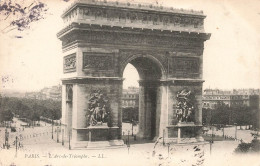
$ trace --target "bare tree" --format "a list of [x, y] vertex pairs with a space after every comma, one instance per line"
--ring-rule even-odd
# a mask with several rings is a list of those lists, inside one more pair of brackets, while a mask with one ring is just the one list
[[40, 20], [45, 18], [45, 16], [47, 13], [48, 9], [46, 4], [39, 1], [35, 0], [28, 4], [28, 1], [17, 1], [8, 0], [0, 2], [0, 19], [1, 23], [5, 26], [1, 31], [3, 33], [7, 33], [13, 30], [23, 31], [30, 28], [30, 26], [32, 22], [36, 22]]

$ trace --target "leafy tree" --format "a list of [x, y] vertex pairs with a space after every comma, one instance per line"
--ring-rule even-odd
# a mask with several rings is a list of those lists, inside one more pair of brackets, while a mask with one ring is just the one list
[[237, 123], [237, 125], [252, 125], [257, 126], [258, 121], [257, 118], [258, 117], [257, 115], [258, 111], [255, 109], [245, 106], [230, 107], [222, 102], [218, 102], [215, 107], [214, 109], [207, 109], [203, 108], [202, 111], [202, 119], [203, 123], [208, 125], [211, 124], [221, 124], [228, 125], [226, 124], [233, 125], [235, 124], [233, 123]]
[[51, 119], [54, 118], [54, 120], [60, 119], [61, 117], [61, 103], [60, 101], [46, 100], [24, 99], [26, 98], [14, 98], [2, 97], [0, 102], [0, 113], [5, 114], [7, 114], [6, 111], [12, 112], [17, 115], [19, 115], [19, 117], [28, 119], [31, 121], [39, 121], [41, 116], [43, 116]]
[[139, 111], [137, 107], [133, 108], [134, 107], [125, 107], [127, 108], [123, 108], [122, 111], [122, 118], [123, 122], [131, 122], [132, 120], [137, 121], [138, 121], [138, 111]]
[[12, 121], [13, 117], [13, 112], [12, 114], [11, 110], [8, 109], [7, 111], [7, 109], [5, 110], [0, 111], [0, 122], [7, 121]]
[[211, 111], [210, 113], [211, 109], [207, 108], [202, 108], [202, 123], [206, 125], [210, 125], [211, 121]]

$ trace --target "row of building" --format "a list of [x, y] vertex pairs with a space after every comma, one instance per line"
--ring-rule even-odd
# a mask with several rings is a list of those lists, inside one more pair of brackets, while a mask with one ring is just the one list
[[122, 107], [124, 108], [128, 107], [132, 107], [134, 108], [139, 107], [139, 88], [135, 87], [128, 87], [128, 89], [123, 89], [122, 102]]
[[[218, 103], [222, 103], [227, 105], [231, 107], [241, 106], [245, 105], [254, 108], [259, 108], [259, 101], [260, 101], [259, 97], [260, 93], [260, 89], [236, 89], [230, 90], [210, 89], [205, 89], [203, 93], [202, 100], [203, 108], [207, 108], [214, 109]], [[136, 87], [129, 87], [128, 89], [124, 89], [123, 92], [122, 102], [123, 108], [128, 107], [138, 107], [139, 105], [139, 89]]]
[[[203, 93], [202, 100], [203, 109], [204, 108], [214, 109], [219, 102], [223, 103], [231, 107], [238, 106], [242, 106], [244, 105], [255, 108], [259, 108], [259, 101], [260, 89], [235, 89], [231, 90], [209, 89], [205, 89]], [[21, 96], [21, 94], [18, 95], [19, 97], [23, 97], [33, 99], [43, 100], [50, 99], [58, 101], [61, 101], [61, 85], [57, 85], [57, 86], [46, 87], [41, 90], [37, 92], [27, 92], [25, 93]], [[124, 108], [129, 107], [133, 107], [134, 108], [139, 107], [139, 88], [137, 87], [128, 87], [127, 89], [123, 89], [122, 100], [122, 107]], [[18, 94], [14, 94], [13, 93], [13, 97], [17, 97]]]
[[61, 90], [61, 85], [57, 85], [57, 86], [46, 87], [40, 90], [41, 91], [31, 92], [20, 92], [9, 90], [5, 90], [1, 91], [1, 96], [5, 97], [9, 97], [26, 98], [31, 99], [44, 100], [53, 99], [51, 100], [61, 101], [61, 94], [62, 88]]
[[229, 90], [209, 89], [205, 89], [202, 98], [203, 108], [207, 108], [214, 109], [218, 103], [223, 103], [231, 107], [241, 106], [245, 105], [254, 108], [259, 108], [259, 100], [260, 90], [258, 89], [237, 89]]
[[57, 86], [46, 87], [42, 89], [38, 92], [26, 92], [25, 94], [25, 98], [35, 99], [42, 100], [53, 99], [51, 100], [61, 101], [61, 95], [62, 89], [61, 85], [57, 85]]

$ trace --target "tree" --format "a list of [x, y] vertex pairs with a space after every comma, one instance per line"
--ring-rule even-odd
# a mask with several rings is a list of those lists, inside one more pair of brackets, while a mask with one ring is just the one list
[[131, 122], [132, 120], [137, 121], [138, 121], [138, 107], [133, 107], [135, 108], [131, 107], [125, 107], [127, 108], [123, 108], [122, 111], [122, 118], [123, 122]]
[[7, 33], [15, 29], [19, 31], [22, 31], [26, 29], [30, 29], [31, 23], [36, 22], [44, 18], [45, 15], [48, 9], [46, 4], [36, 0], [34, 1], [20, 1], [8, 0], [4, 0], [1, 2], [0, 0], [0, 18], [3, 27], [1, 27], [1, 32], [6, 33]]
[[0, 113], [0, 122], [8, 121], [12, 121], [13, 117], [13, 112], [12, 114], [11, 110], [7, 109], [9, 110], [6, 109], [5, 110], [1, 110]]
[[212, 121], [212, 112], [214, 116], [214, 109], [206, 108], [202, 108], [202, 123], [207, 125], [211, 125]]
[[202, 111], [202, 120], [204, 124], [221, 124], [228, 125], [226, 124], [233, 125], [235, 124], [233, 123], [237, 123], [237, 125], [250, 125], [257, 126], [258, 121], [257, 120], [257, 113], [258, 113], [257, 109], [246, 106], [247, 105], [241, 106], [234, 106], [230, 107], [222, 102], [218, 102], [215, 106], [215, 108], [213, 109], [207, 109], [203, 108]]
[[[61, 118], [61, 103], [60, 101], [46, 100], [24, 99], [26, 98], [14, 98], [2, 97], [0, 102], [0, 113], [5, 114], [7, 114], [6, 111], [12, 112], [17, 115], [19, 115], [19, 117], [28, 119], [32, 121], [38, 121], [40, 120], [40, 116], [43, 116], [51, 119], [53, 118], [56, 120]], [[5, 116], [0, 116], [3, 117]]]
[[252, 125], [256, 126], [257, 122], [257, 113], [256, 109], [246, 106], [238, 106], [240, 107], [235, 107], [233, 108], [234, 112], [234, 122], [241, 126], [244, 125]]
[[215, 107], [215, 108], [211, 110], [212, 114], [211, 112], [211, 123], [214, 124], [229, 124], [229, 120], [230, 110], [229, 106], [225, 104], [222, 102], [218, 102]]

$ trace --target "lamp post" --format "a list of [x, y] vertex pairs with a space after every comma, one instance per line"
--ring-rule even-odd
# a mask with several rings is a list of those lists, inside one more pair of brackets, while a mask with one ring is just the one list
[[59, 143], [59, 127], [57, 127], [57, 143]]
[[223, 139], [225, 137], [224, 133], [225, 125], [224, 123], [223, 125]]
[[128, 151], [128, 155], [129, 153], [130, 143], [129, 139], [129, 135], [130, 131], [128, 129], [128, 145], [127, 143]]
[[237, 123], [234, 123], [235, 127], [235, 139], [237, 139]]
[[164, 137], [165, 133], [165, 129], [163, 129], [163, 145], [165, 145]]
[[132, 117], [132, 136], [134, 136], [133, 131], [133, 129], [134, 121]]
[[129, 135], [130, 131], [128, 129], [128, 145], [129, 143]]
[[211, 128], [212, 132], [211, 135], [210, 148], [210, 155], [212, 151], [212, 145], [214, 141], [213, 140], [213, 131], [212, 118], [212, 110], [211, 108], [210, 115], [211, 113], [210, 120]]
[[53, 117], [52, 119], [52, 140], [53, 138]]
[[9, 148], [8, 140], [9, 138], [9, 132], [7, 131], [7, 127], [5, 130], [5, 146], [8, 150]]
[[213, 131], [214, 129], [212, 125], [212, 129], [211, 140], [212, 144], [214, 142], [213, 139]]
[[64, 145], [64, 129], [62, 129], [62, 145]]
[[16, 135], [15, 145], [16, 143], [16, 152], [15, 156], [17, 157], [17, 149], [18, 141], [18, 137]]
[[69, 150], [71, 150], [70, 140], [70, 136], [71, 132], [69, 130]]
[[214, 141], [213, 140], [213, 126], [211, 126], [212, 133], [211, 134], [210, 148], [210, 155], [212, 151], [212, 145]]

